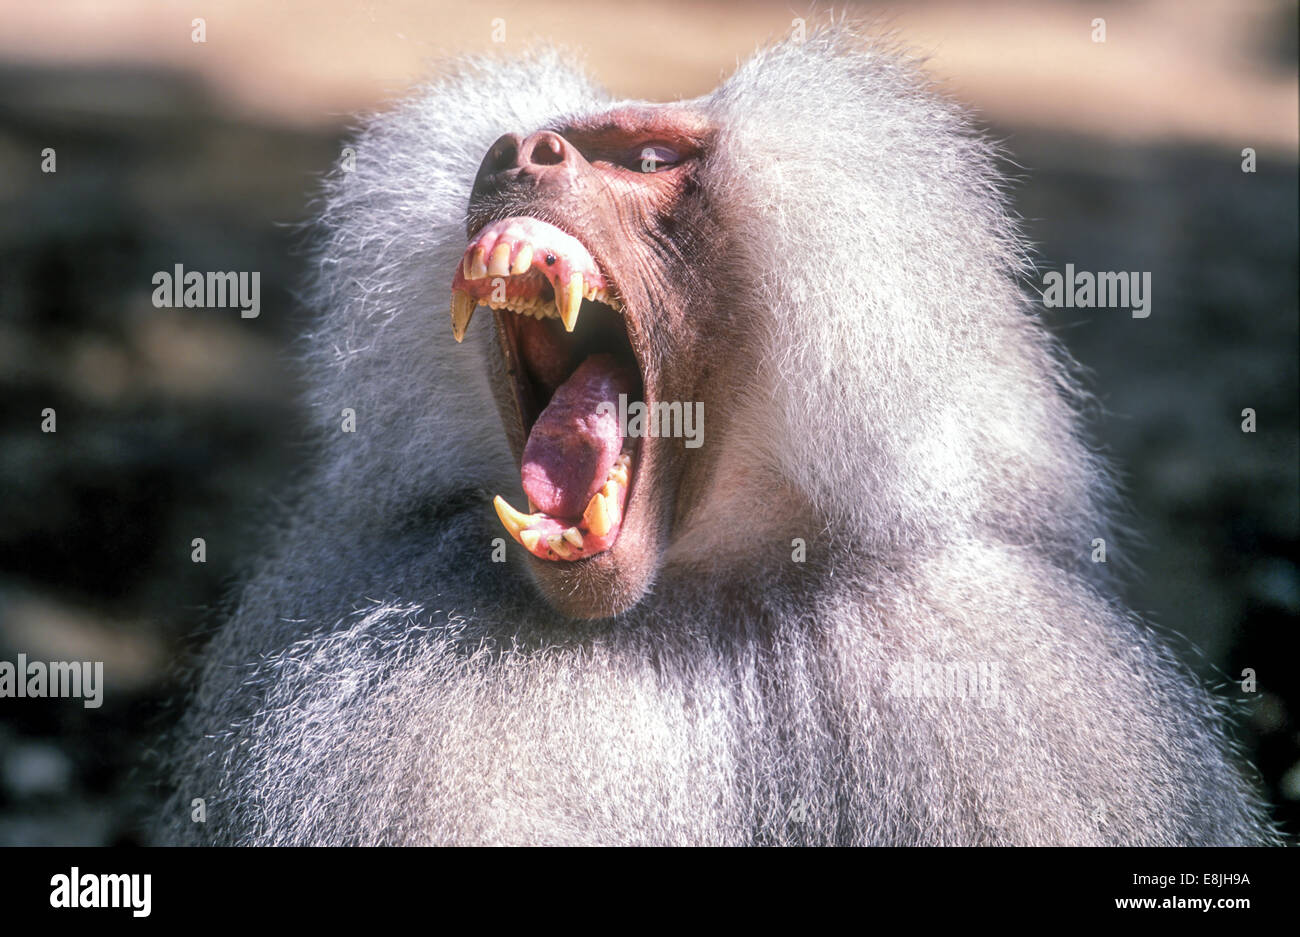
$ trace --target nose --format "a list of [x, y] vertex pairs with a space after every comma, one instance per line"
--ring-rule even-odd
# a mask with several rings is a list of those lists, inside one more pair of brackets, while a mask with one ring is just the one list
[[492, 144], [480, 166], [473, 189], [473, 195], [480, 195], [500, 188], [514, 177], [531, 176], [539, 181], [557, 170], [571, 169], [579, 155], [561, 135], [550, 131], [539, 131], [524, 138], [512, 133], [505, 134]]

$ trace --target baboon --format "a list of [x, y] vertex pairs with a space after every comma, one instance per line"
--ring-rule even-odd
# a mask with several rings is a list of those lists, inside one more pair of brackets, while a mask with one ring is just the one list
[[[161, 839], [228, 844], [1241, 844], [1274, 842], [1274, 830], [1225, 733], [1222, 708], [1119, 601], [1091, 551], [1095, 537], [1112, 542], [1113, 484], [1081, 428], [1087, 403], [1067, 357], [1039, 321], [1025, 285], [1032, 260], [1007, 206], [995, 151], [896, 44], [844, 23], [760, 50], [712, 95], [679, 103], [613, 102], [554, 51], [462, 60], [357, 132], [354, 170], [334, 172], [321, 199], [311, 301], [321, 315], [306, 344], [320, 448], [230, 619], [211, 641], [171, 759], [175, 784]], [[695, 447], [661, 403], [704, 416]], [[629, 401], [662, 414], [657, 435], [633, 429]], [[206, 799], [206, 822], [192, 822], [192, 799]], [[344, 409], [355, 411], [355, 432], [340, 431]]]

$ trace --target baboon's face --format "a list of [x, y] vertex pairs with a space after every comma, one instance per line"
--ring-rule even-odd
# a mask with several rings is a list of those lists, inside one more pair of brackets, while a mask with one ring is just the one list
[[725, 355], [729, 337], [721, 332], [711, 259], [721, 241], [697, 182], [712, 136], [703, 118], [685, 107], [625, 107], [530, 134], [506, 134], [490, 148], [479, 169], [466, 214], [470, 243], [452, 283], [452, 325], [460, 341], [478, 304], [492, 307], [500, 357], [494, 386], [505, 429], [520, 468], [529, 510], [522, 513], [499, 496], [495, 504], [503, 525], [530, 555], [528, 562], [541, 591], [556, 608], [575, 617], [601, 617], [627, 609], [642, 596], [652, 581], [670, 532], [688, 453], [679, 440], [622, 434], [619, 402], [700, 401], [703, 383]]

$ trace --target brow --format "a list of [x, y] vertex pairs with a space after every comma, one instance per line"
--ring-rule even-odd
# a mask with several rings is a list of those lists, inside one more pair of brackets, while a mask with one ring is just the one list
[[621, 108], [568, 122], [554, 129], [567, 138], [576, 138], [596, 144], [625, 142], [631, 140], [660, 138], [666, 141], [683, 141], [697, 148], [703, 145], [709, 133], [709, 123], [697, 112], [678, 107], [633, 107]]

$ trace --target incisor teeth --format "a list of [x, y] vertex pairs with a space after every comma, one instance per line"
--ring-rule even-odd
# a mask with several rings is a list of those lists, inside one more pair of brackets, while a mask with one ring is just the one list
[[583, 518], [591, 532], [597, 536], [605, 536], [611, 528], [612, 521], [605, 496], [599, 491], [590, 501], [584, 513]]
[[547, 546], [562, 558], [567, 559], [572, 555], [562, 536], [558, 534], [547, 536]]
[[520, 249], [514, 261], [510, 267], [510, 274], [517, 275], [526, 272], [531, 266], [533, 251], [530, 245], [525, 244]]
[[583, 297], [583, 275], [574, 273], [563, 290], [557, 290], [555, 299], [557, 310], [567, 332], [572, 332], [576, 324]]
[[452, 292], [451, 303], [451, 314], [453, 333], [455, 339], [458, 343], [462, 341], [475, 310], [476, 306], [475, 300], [463, 291], [457, 290]]
[[541, 538], [541, 532], [534, 530], [522, 530], [519, 536], [519, 542], [527, 549], [531, 552], [535, 551]]
[[510, 244], [503, 241], [497, 244], [493, 249], [488, 261], [487, 274], [491, 276], [504, 276], [509, 275], [510, 267], [509, 259], [510, 249]]
[[572, 545], [579, 548], [583, 547], [583, 538], [580, 532], [574, 527], [570, 527], [563, 531], [562, 536]]
[[466, 274], [467, 278], [472, 279], [481, 279], [487, 275], [487, 270], [484, 258], [484, 252], [482, 248], [478, 247], [473, 252], [470, 258], [469, 268]]

